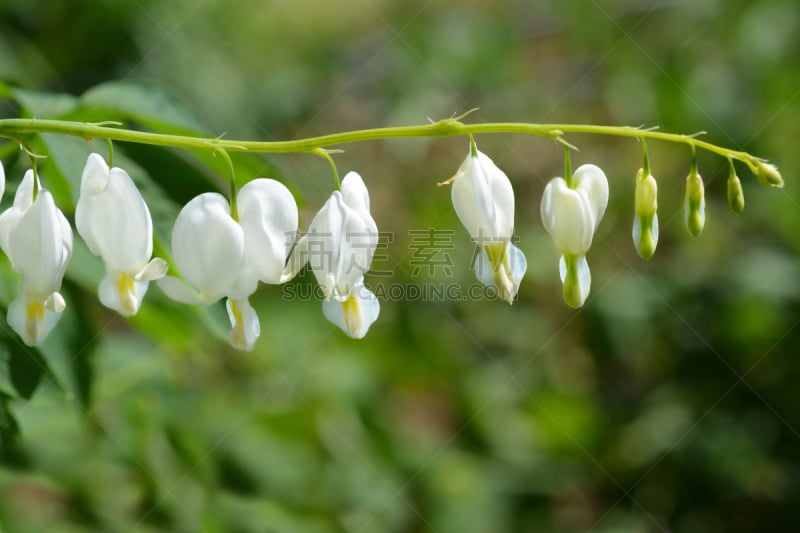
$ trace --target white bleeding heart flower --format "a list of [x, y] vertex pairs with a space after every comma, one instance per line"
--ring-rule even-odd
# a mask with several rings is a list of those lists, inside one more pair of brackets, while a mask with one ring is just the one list
[[364, 273], [369, 269], [378, 241], [378, 232], [376, 224], [370, 213], [370, 203], [368, 191], [360, 175], [350, 171], [341, 182], [341, 191], [335, 191], [312, 220], [308, 232], [298, 242], [283, 279], [292, 277], [307, 261], [323, 291], [323, 314], [352, 338], [363, 338], [379, 314], [380, 306], [376, 296], [363, 285]]
[[562, 253], [559, 265], [560, 277], [564, 285], [563, 296], [566, 303], [573, 307], [582, 307], [589, 293], [591, 282], [591, 274], [585, 257], [591, 245], [593, 237], [606, 209], [609, 194], [607, 178], [601, 169], [595, 165], [587, 164], [576, 169], [569, 183], [561, 177], [553, 178], [545, 188], [541, 204], [541, 215], [544, 226]]
[[21, 293], [8, 305], [7, 322], [21, 337], [26, 344], [32, 346], [39, 345], [59, 321], [66, 304], [59, 291], [72, 251], [73, 242], [72, 231], [66, 218], [56, 206], [50, 192], [40, 187], [32, 170], [28, 170], [17, 190], [13, 205], [0, 216], [0, 246], [9, 258], [13, 269], [22, 276]]
[[151, 281], [161, 278], [167, 273], [167, 264], [163, 259], [157, 258], [151, 260], [153, 248], [152, 240], [153, 230], [150, 212], [140, 193], [127, 173], [118, 167], [110, 168], [99, 154], [94, 153], [89, 156], [82, 175], [81, 190], [75, 213], [76, 228], [92, 253], [101, 257], [106, 267], [106, 273], [100, 283], [98, 291], [101, 303], [127, 317], [136, 314]]
[[263, 178], [251, 181], [241, 188], [237, 195], [237, 218], [233, 218], [228, 201], [219, 193], [204, 193], [191, 200], [179, 213], [173, 229], [172, 246], [175, 263], [186, 281], [170, 276], [157, 281], [159, 286], [169, 297], [181, 302], [200, 305], [213, 303], [224, 297], [228, 299], [226, 304], [232, 326], [231, 343], [239, 349], [250, 350], [261, 333], [258, 318], [248, 299], [256, 290], [258, 281], [274, 284], [280, 282], [288, 252], [292, 247], [297, 230], [298, 218], [297, 206], [289, 190], [277, 181]]
[[510, 181], [504, 172], [498, 168], [490, 158], [476, 149], [475, 145], [471, 143], [471, 152], [461, 165], [452, 181], [451, 195], [454, 208], [460, 220], [480, 249], [475, 266], [476, 276], [483, 284], [495, 288], [502, 299], [511, 304], [516, 296], [522, 278], [527, 268], [526, 259], [522, 251], [511, 243], [514, 227], [515, 201]]

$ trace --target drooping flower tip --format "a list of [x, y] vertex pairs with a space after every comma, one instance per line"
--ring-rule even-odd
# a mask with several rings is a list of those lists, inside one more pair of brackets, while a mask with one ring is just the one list
[[585, 256], [576, 256], [568, 254], [561, 257], [559, 263], [559, 271], [561, 280], [563, 284], [562, 296], [566, 304], [576, 309], [583, 306], [587, 298], [590, 291], [591, 281], [591, 273]]
[[526, 257], [522, 251], [508, 241], [485, 243], [477, 255], [474, 267], [477, 279], [483, 284], [497, 291], [497, 296], [511, 306], [517, 297], [521, 280], [527, 269]]
[[656, 213], [650, 220], [635, 216], [632, 231], [632, 236], [636, 251], [641, 258], [645, 260], [649, 260], [653, 257], [658, 244], [659, 228], [658, 217]]
[[376, 296], [363, 285], [363, 277], [358, 280], [354, 289], [345, 301], [330, 300], [323, 302], [323, 315], [331, 322], [337, 326], [351, 338], [360, 339], [364, 337], [373, 323], [377, 320], [380, 310], [380, 305]]
[[260, 324], [257, 315], [247, 299], [238, 300], [229, 298], [226, 301], [226, 306], [232, 327], [230, 337], [231, 346], [243, 351], [252, 351], [254, 345], [260, 334]]

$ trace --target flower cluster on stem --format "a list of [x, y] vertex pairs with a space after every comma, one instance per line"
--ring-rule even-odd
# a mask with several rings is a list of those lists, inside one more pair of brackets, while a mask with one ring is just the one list
[[[230, 343], [239, 349], [251, 350], [260, 335], [259, 319], [249, 301], [260, 283], [276, 284], [288, 281], [307, 264], [323, 292], [322, 314], [352, 338], [364, 337], [381, 312], [378, 299], [365, 285], [364, 276], [368, 272], [378, 243], [377, 225], [371, 213], [369, 193], [360, 175], [351, 171], [341, 182], [328, 146], [384, 138], [469, 135], [470, 151], [449, 183], [454, 212], [478, 247], [474, 268], [477, 279], [510, 305], [517, 297], [527, 266], [525, 254], [513, 244], [515, 201], [510, 179], [488, 156], [478, 150], [472, 136], [481, 133], [524, 133], [554, 139], [571, 148], [563, 138], [564, 133], [591, 133], [637, 138], [680, 142], [692, 148], [692, 163], [684, 195], [685, 223], [690, 232], [698, 236], [705, 224], [705, 192], [693, 152], [700, 148], [727, 158], [731, 164], [726, 193], [731, 211], [739, 215], [744, 207], [743, 187], [734, 167], [735, 161], [746, 164], [764, 186], [782, 187], [784, 182], [776, 166], [745, 152], [727, 149], [691, 136], [621, 126], [506, 123], [464, 124], [456, 117], [425, 125], [361, 130], [291, 141], [257, 142], [210, 139], [136, 131], [95, 124], [35, 119], [0, 119], [0, 136], [16, 140], [34, 161], [17, 188], [12, 206], [0, 215], [0, 247], [21, 279], [20, 290], [7, 309], [7, 322], [31, 346], [42, 343], [61, 317], [66, 305], [60, 287], [73, 250], [72, 229], [48, 190], [40, 185], [35, 156], [22, 139], [29, 133], [53, 133], [159, 145], [212, 151], [225, 157], [231, 169], [230, 198], [211, 192], [198, 195], [180, 210], [172, 231], [173, 275], [167, 276], [168, 262], [153, 256], [153, 226], [150, 211], [127, 171], [109, 166], [99, 154], [91, 154], [84, 167], [74, 224], [90, 251], [102, 259], [106, 270], [97, 288], [100, 303], [128, 318], [138, 312], [152, 280], [172, 299], [188, 304], [207, 305], [225, 298], [231, 326]], [[559, 269], [565, 302], [575, 308], [583, 306], [590, 292], [591, 274], [586, 257], [609, 200], [608, 179], [599, 167], [586, 163], [572, 172], [567, 151], [565, 174], [548, 182], [540, 204], [541, 220], [560, 252]], [[311, 221], [308, 231], [300, 236], [298, 209], [291, 192], [279, 181], [263, 178], [251, 180], [237, 192], [229, 151], [298, 152], [320, 155], [330, 161], [337, 187]], [[645, 163], [636, 176], [632, 236], [637, 253], [646, 260], [653, 256], [659, 239], [657, 184], [650, 170], [645, 146]], [[5, 189], [5, 171], [0, 163], [0, 199]]]
[[180, 212], [173, 227], [172, 246], [174, 261], [184, 280], [169, 275], [158, 282], [160, 288], [170, 297], [180, 302], [197, 305], [207, 305], [225, 298], [231, 324], [231, 344], [239, 349], [250, 350], [260, 335], [260, 326], [258, 318], [248, 299], [255, 291], [259, 281], [272, 284], [280, 283], [283, 268], [298, 228], [298, 210], [292, 195], [284, 185], [272, 179], [259, 178], [251, 181], [241, 188], [236, 196], [237, 216], [233, 215], [227, 199], [219, 193], [204, 193], [194, 197]]

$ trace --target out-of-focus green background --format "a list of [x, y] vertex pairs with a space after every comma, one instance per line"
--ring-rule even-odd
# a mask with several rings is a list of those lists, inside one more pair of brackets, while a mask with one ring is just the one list
[[[65, 284], [67, 315], [39, 351], [25, 350], [7, 326], [2, 325], [0, 519], [3, 531], [434, 532], [576, 531], [625, 532], [793, 531], [800, 525], [800, 261], [800, 197], [796, 178], [800, 162], [800, 11], [795, 0], [607, 1], [193, 0], [5, 0], [0, 3], [0, 77], [4, 84], [2, 116], [64, 117], [89, 121], [120, 119], [136, 127], [248, 139], [289, 139], [360, 128], [425, 123], [478, 107], [467, 121], [574, 122], [649, 125], [687, 134], [705, 129], [708, 140], [769, 158], [781, 168], [787, 188], [763, 190], [745, 167], [738, 167], [748, 204], [740, 217], [730, 214], [725, 203], [727, 161], [705, 153], [698, 155], [708, 200], [706, 228], [698, 239], [687, 234], [681, 209], [690, 152], [684, 147], [650, 142], [653, 172], [659, 181], [661, 241], [652, 261], [640, 261], [631, 242], [633, 178], [641, 163], [641, 145], [630, 139], [569, 136], [580, 148], [572, 164], [598, 163], [608, 174], [612, 200], [589, 253], [593, 287], [584, 309], [572, 310], [561, 302], [557, 251], [540, 225], [538, 204], [545, 182], [563, 171], [562, 150], [552, 141], [515, 135], [478, 136], [477, 143], [510, 176], [517, 198], [516, 226], [529, 268], [514, 306], [484, 299], [414, 298], [407, 286], [467, 288], [476, 282], [468, 264], [474, 251], [451, 206], [449, 191], [435, 184], [451, 176], [468, 152], [465, 138], [387, 141], [348, 145], [336, 158], [340, 171], [358, 170], [369, 187], [375, 219], [385, 237], [366, 284], [384, 293], [380, 317], [363, 341], [350, 340], [323, 317], [308, 273], [288, 285], [261, 287], [255, 298], [263, 333], [252, 354], [227, 346], [223, 304], [200, 310], [173, 304], [152, 287], [137, 318], [127, 321], [101, 307], [93, 294], [103, 266], [79, 241]], [[153, 212], [159, 246], [168, 245], [173, 216], [192, 195], [221, 186], [224, 164], [206, 155], [117, 143], [114, 158], [139, 182]], [[308, 155], [271, 157], [235, 156], [238, 178], [276, 177], [288, 184], [300, 202], [303, 228], [332, 190], [328, 164]], [[90, 149], [106, 153], [105, 143], [44, 136], [33, 147], [48, 155], [41, 176], [71, 218], [83, 163]], [[0, 146], [8, 177], [7, 206], [27, 162], [9, 142]], [[19, 280], [2, 258], [0, 300], [7, 305]], [[443, 262], [430, 269], [418, 263], [427, 252]], [[445, 241], [424, 241], [429, 229]]]

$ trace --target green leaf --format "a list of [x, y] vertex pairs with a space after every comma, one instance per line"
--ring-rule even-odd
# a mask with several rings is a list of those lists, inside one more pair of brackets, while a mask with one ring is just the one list
[[92, 378], [91, 357], [96, 347], [97, 331], [89, 325], [85, 306], [76, 305], [80, 297], [74, 286], [67, 281], [62, 286], [62, 292], [68, 304], [58, 325], [50, 333], [38, 348], [54, 382], [70, 398], [76, 400], [82, 411], [88, 409], [91, 400]]
[[26, 399], [30, 399], [40, 384], [43, 377], [46, 371], [46, 365], [38, 351], [22, 346], [19, 339], [9, 341], [8, 348], [9, 352], [7, 362], [10, 381], [19, 397]]
[[0, 80], [0, 98], [4, 98], [8, 99], [13, 97], [13, 92], [12, 88], [8, 83], [1, 79]]
[[23, 115], [38, 118], [57, 118], [62, 117], [72, 112], [78, 108], [79, 100], [75, 97], [71, 95], [62, 93], [53, 93], [37, 92], [19, 88], [15, 88], [10, 91], [11, 95], [20, 105], [23, 111]]
[[19, 426], [15, 418], [9, 409], [9, 405], [11, 398], [4, 394], [0, 394], [0, 450], [6, 452], [9, 448], [9, 444], [16, 440], [19, 435]]
[[[0, 395], [29, 400], [43, 382], [43, 377], [47, 377], [60, 388], [64, 388], [58, 377], [54, 374], [47, 361], [39, 348], [26, 346], [16, 334], [9, 329], [3, 339], [3, 344], [0, 350]], [[2, 313], [5, 317], [5, 308]]]
[[[0, 362], [5, 361], [5, 365], [0, 364], [0, 384], [0, 393], [23, 399], [31, 399], [46, 377], [64, 393], [78, 400], [82, 406], [89, 405], [92, 377], [90, 358], [94, 351], [97, 332], [89, 324], [86, 306], [76, 304], [80, 297], [74, 284], [66, 279], [61, 291], [67, 301], [67, 308], [60, 322], [39, 347], [27, 347], [11, 328], [0, 329], [0, 342], [4, 343], [5, 350], [0, 344]], [[0, 314], [4, 320], [8, 305], [18, 292], [18, 278], [6, 264], [0, 270]]]
[[83, 120], [109, 120], [108, 113], [113, 113], [117, 116], [133, 120], [155, 130], [165, 132], [181, 132], [186, 133], [202, 131], [200, 125], [191, 113], [170, 93], [160, 86], [117, 81], [101, 84], [87, 91], [80, 99], [85, 112], [91, 115]]
[[[105, 83], [88, 90], [81, 98], [81, 107], [73, 113], [73, 119], [105, 121], [110, 120], [133, 121], [155, 132], [206, 137], [210, 136], [193, 114], [171, 93], [162, 87], [123, 81]], [[131, 144], [124, 144], [127, 154], [141, 165], [181, 204], [193, 196], [209, 189], [227, 191], [226, 182], [229, 172], [226, 162], [215, 153], [207, 151], [195, 151]], [[257, 177], [280, 178], [277, 169], [262, 155], [243, 154], [234, 160], [237, 173], [237, 181], [240, 185]]]

